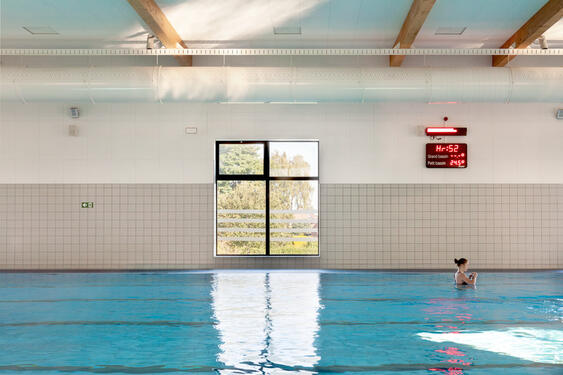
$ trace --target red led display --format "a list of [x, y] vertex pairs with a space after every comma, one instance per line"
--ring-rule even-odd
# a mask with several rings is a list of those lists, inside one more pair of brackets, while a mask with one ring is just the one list
[[426, 135], [431, 136], [463, 136], [467, 135], [467, 128], [465, 127], [427, 127], [425, 130]]
[[467, 168], [467, 144], [463, 143], [426, 143], [426, 168]]

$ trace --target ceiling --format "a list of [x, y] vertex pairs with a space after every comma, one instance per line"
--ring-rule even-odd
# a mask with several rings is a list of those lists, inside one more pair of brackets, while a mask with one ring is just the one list
[[[189, 47], [198, 48], [224, 47], [229, 48], [366, 48], [392, 47], [413, 0], [179, 0], [156, 0], [165, 14]], [[0, 44], [2, 48], [145, 48], [147, 28], [126, 0], [0, 0]], [[498, 47], [539, 9], [545, 4], [547, 0], [437, 0], [417, 38], [414, 47], [425, 48], [432, 47], [463, 48]], [[563, 47], [563, 20], [546, 32], [551, 47]], [[55, 35], [32, 35], [22, 27], [49, 27], [59, 33]], [[462, 35], [434, 35], [439, 27], [466, 28]], [[273, 27], [300, 28], [301, 33], [296, 35], [274, 35]]]

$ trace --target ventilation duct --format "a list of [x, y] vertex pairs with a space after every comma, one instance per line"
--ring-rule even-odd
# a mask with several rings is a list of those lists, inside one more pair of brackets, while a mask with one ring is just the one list
[[192, 67], [188, 68], [166, 67], [134, 67], [44, 68], [3, 67], [0, 76], [0, 100], [7, 101], [40, 102], [49, 101], [96, 102], [373, 102], [390, 101], [441, 102], [563, 102], [563, 68], [364, 68], [305, 68], [291, 67], [277, 68], [255, 67]]

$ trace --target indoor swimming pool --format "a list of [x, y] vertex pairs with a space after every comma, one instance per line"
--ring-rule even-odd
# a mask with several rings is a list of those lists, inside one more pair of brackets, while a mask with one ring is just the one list
[[480, 273], [477, 288], [453, 286], [453, 273], [289, 271], [211, 271], [203, 272], [107, 273], [0, 273], [0, 373], [73, 374], [109, 373], [314, 374], [321, 373], [356, 374], [562, 374], [563, 367], [563, 272]]

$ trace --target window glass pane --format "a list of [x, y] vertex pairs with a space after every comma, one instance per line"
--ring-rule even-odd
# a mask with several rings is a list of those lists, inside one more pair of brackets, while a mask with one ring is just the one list
[[318, 181], [270, 181], [270, 254], [305, 255], [318, 255]]
[[278, 177], [283, 176], [303, 176], [318, 177], [318, 142], [269, 142], [270, 164], [270, 176]]
[[219, 144], [219, 174], [224, 175], [262, 175], [264, 172], [264, 144]]
[[216, 251], [218, 255], [262, 255], [266, 254], [265, 239], [265, 181], [217, 181], [217, 244]]

